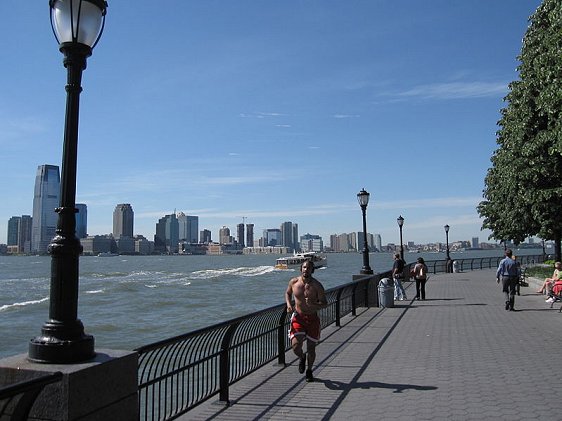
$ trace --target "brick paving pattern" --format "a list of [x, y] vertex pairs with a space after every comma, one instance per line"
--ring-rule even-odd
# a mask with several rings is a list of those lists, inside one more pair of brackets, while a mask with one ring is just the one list
[[[323, 339], [317, 350], [317, 358], [314, 374], [317, 381], [307, 384], [297, 369], [298, 362], [292, 353], [288, 353], [288, 365], [284, 368], [272, 363], [233, 385], [230, 391], [231, 405], [225, 408], [214, 397], [178, 419], [185, 420], [372, 420], [549, 420], [562, 419], [556, 403], [559, 384], [559, 363], [556, 355], [562, 344], [560, 336], [562, 320], [557, 303], [552, 310], [533, 285], [521, 288], [521, 296], [516, 297], [514, 312], [505, 311], [503, 294], [495, 281], [495, 270], [484, 270], [464, 273], [433, 275], [428, 282], [426, 301], [397, 301], [394, 308], [362, 310], [356, 317], [346, 316], [340, 328], [332, 326], [324, 330]], [[406, 282], [408, 297], [415, 296], [413, 283]]]

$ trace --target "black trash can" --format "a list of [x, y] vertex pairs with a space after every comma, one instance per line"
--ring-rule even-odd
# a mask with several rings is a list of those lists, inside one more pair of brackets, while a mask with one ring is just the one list
[[387, 307], [389, 308], [394, 307], [394, 281], [388, 278], [384, 278], [379, 281], [378, 287], [379, 307]]

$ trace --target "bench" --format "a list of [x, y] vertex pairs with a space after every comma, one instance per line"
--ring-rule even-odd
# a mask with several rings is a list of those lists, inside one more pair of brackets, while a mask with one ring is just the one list
[[526, 273], [527, 269], [526, 267], [522, 267], [520, 271], [520, 275], [516, 287], [516, 294], [520, 296], [520, 287], [522, 286], [526, 287], [530, 285], [529, 284], [527, 280], [527, 275]]

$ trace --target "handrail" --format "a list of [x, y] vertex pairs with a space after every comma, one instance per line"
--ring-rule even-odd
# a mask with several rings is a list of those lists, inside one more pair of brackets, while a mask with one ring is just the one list
[[[38, 377], [28, 380], [22, 381], [6, 386], [0, 388], [0, 419], [8, 419], [14, 421], [27, 420], [30, 412], [36, 400], [39, 395], [47, 385], [60, 381], [64, 375], [60, 372], [56, 372], [51, 374]], [[18, 395], [22, 395], [19, 399], [15, 399]]]
[[[274, 360], [279, 364], [285, 366], [285, 354], [291, 347], [287, 334], [290, 318], [285, 303], [204, 328], [150, 344], [136, 349], [139, 355], [138, 372], [139, 413], [141, 420], [166, 420], [175, 418], [217, 394], [220, 402], [229, 405], [229, 386]], [[355, 315], [359, 307], [379, 306], [377, 286], [381, 278], [391, 277], [391, 270], [373, 275], [366, 275], [358, 280], [327, 290], [326, 295], [328, 306], [318, 312], [322, 329], [334, 323], [339, 328], [341, 319], [347, 315]], [[458, 269], [467, 271], [468, 261], [472, 271], [475, 262], [479, 263], [480, 269], [496, 267], [502, 258], [481, 258], [477, 259], [456, 259]], [[425, 262], [432, 273], [446, 273], [447, 262], [443, 260]], [[521, 264], [544, 261], [541, 255], [520, 257]], [[415, 263], [410, 263], [405, 266], [408, 274]]]

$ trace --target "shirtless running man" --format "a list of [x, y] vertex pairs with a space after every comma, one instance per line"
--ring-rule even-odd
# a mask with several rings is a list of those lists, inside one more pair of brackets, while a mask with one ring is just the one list
[[[291, 341], [292, 349], [299, 359], [299, 372], [304, 373], [306, 362], [308, 362], [308, 368], [306, 371], [306, 382], [313, 382], [312, 369], [316, 355], [315, 351], [316, 345], [320, 338], [320, 320], [317, 314], [318, 310], [327, 307], [327, 302], [324, 289], [321, 283], [312, 276], [314, 269], [313, 262], [307, 260], [301, 264], [301, 275], [290, 280], [288, 286], [285, 296], [286, 304], [288, 313], [292, 313], [289, 337]], [[304, 356], [303, 346], [305, 338], [307, 341], [307, 357]], [[293, 297], [295, 302], [294, 308], [291, 301]]]

